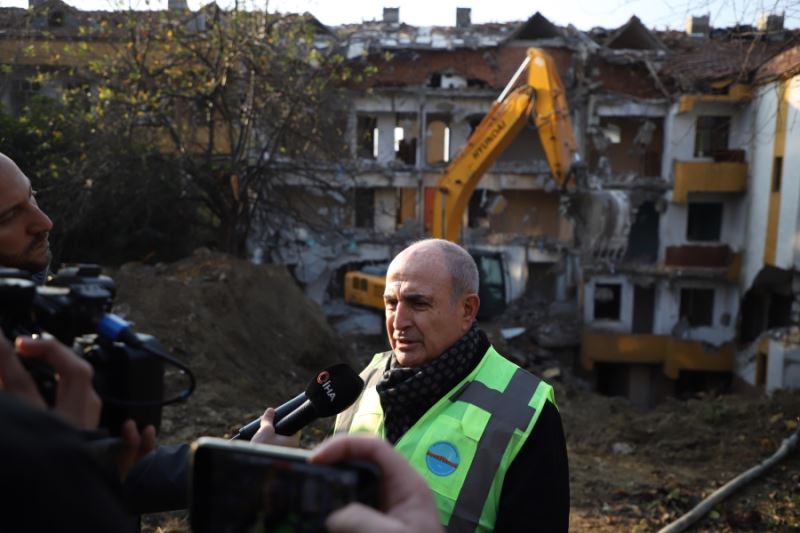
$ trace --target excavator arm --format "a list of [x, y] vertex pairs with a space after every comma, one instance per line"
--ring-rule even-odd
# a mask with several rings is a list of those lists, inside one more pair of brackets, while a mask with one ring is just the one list
[[[630, 201], [622, 191], [604, 191], [588, 186], [583, 166], [575, 163], [580, 160], [569, 114], [565, 91], [552, 58], [541, 49], [531, 48], [509, 83], [470, 137], [465, 146], [450, 164], [437, 184], [434, 206], [431, 236], [458, 242], [462, 220], [470, 198], [482, 177], [514, 140], [529, 119], [536, 126], [551, 173], [550, 177], [565, 194], [567, 215], [575, 222], [575, 238], [583, 251], [615, 258], [624, 252], [630, 227]], [[345, 302], [383, 309], [384, 276], [354, 271], [345, 275]], [[517, 85], [520, 78], [527, 71], [527, 82]], [[504, 298], [501, 293], [495, 300]]]
[[[431, 236], [457, 242], [464, 213], [470, 198], [481, 178], [513, 141], [529, 119], [534, 121], [551, 171], [551, 178], [562, 189], [569, 179], [572, 163], [578, 152], [569, 115], [565, 91], [552, 58], [540, 49], [532, 48], [527, 51], [527, 56], [503, 92], [470, 137], [465, 146], [451, 163], [438, 183], [435, 198]], [[516, 88], [515, 84], [527, 68], [527, 83]]]

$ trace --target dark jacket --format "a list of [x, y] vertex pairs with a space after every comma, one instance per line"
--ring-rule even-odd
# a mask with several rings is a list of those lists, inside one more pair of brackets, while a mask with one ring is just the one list
[[0, 511], [0, 530], [7, 532], [47, 532], [54, 531], [115, 532], [133, 531], [131, 518], [126, 512], [119, 497], [119, 488], [112, 472], [105, 471], [92, 456], [81, 434], [48, 412], [28, 406], [9, 394], [0, 392]]

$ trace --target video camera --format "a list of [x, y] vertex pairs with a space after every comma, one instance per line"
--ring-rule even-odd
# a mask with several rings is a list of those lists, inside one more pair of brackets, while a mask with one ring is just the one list
[[[0, 267], [0, 327], [11, 342], [18, 336], [49, 333], [87, 360], [94, 368], [94, 387], [103, 402], [100, 426], [116, 436], [127, 418], [132, 418], [140, 429], [148, 425], [160, 426], [162, 405], [185, 400], [194, 390], [194, 377], [189, 369], [166, 353], [158, 341], [150, 335], [135, 333], [127, 322], [110, 312], [117, 286], [110, 277], [102, 275], [100, 266], [82, 264], [63, 268], [43, 286], [37, 286], [26, 271]], [[52, 406], [55, 400], [56, 382], [53, 369], [43, 361], [26, 359], [24, 363], [48, 404]], [[176, 397], [164, 400], [164, 361], [177, 367], [187, 375], [190, 381], [189, 387]]]

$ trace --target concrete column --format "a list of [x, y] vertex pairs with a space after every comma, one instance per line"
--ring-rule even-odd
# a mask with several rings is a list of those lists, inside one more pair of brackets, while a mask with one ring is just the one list
[[450, 124], [450, 161], [452, 161], [467, 142], [470, 132], [470, 126], [467, 120]]
[[656, 400], [653, 385], [653, 374], [658, 368], [653, 366], [632, 364], [628, 366], [628, 397], [632, 404], [638, 407], [646, 408], [654, 405]]
[[347, 119], [345, 137], [347, 140], [349, 147], [349, 152], [352, 158], [356, 159], [358, 152], [357, 125], [357, 115], [354, 108], [348, 115]]
[[375, 230], [381, 233], [393, 233], [396, 229], [397, 205], [397, 196], [395, 188], [380, 188], [375, 190], [375, 197], [374, 204], [375, 208], [374, 225]]
[[377, 116], [377, 126], [379, 138], [378, 141], [378, 148], [377, 161], [383, 163], [388, 163], [395, 160], [394, 139], [394, 129], [396, 125], [396, 118], [394, 114], [381, 114]]
[[790, 321], [793, 326], [800, 326], [800, 274], [795, 270], [792, 276], [791, 288], [792, 292], [792, 301], [790, 311]]

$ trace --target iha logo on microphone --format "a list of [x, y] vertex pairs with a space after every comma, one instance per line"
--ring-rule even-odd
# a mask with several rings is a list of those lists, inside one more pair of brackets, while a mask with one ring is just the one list
[[328, 371], [323, 371], [318, 374], [316, 379], [317, 383], [321, 385], [324, 391], [325, 391], [331, 402], [333, 402], [336, 396], [336, 395], [330, 382], [330, 375]]

